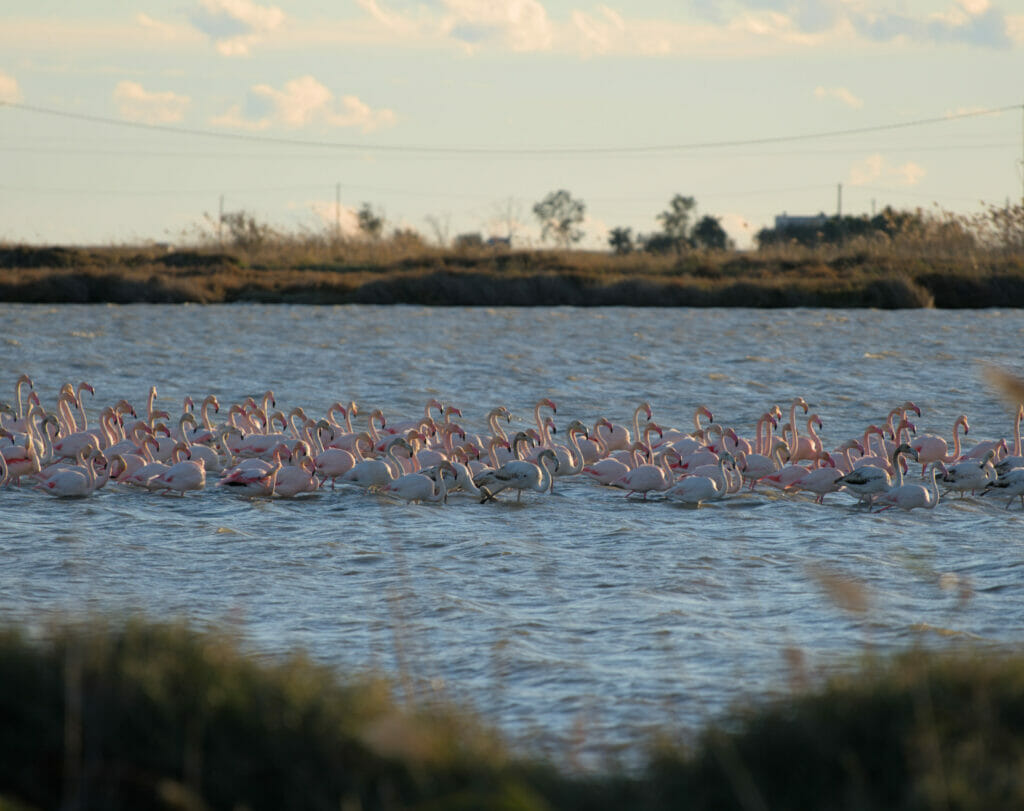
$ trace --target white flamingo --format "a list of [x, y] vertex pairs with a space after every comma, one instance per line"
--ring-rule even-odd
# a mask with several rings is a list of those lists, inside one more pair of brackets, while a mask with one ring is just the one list
[[880, 494], [874, 499], [873, 506], [878, 506], [880, 511], [897, 508], [909, 511], [916, 508], [934, 509], [939, 502], [940, 496], [936, 481], [937, 468], [943, 468], [941, 461], [930, 464], [930, 472], [929, 487], [916, 483], [904, 483], [893, 487], [887, 491]]
[[526, 489], [542, 493], [548, 491], [553, 484], [552, 471], [559, 464], [556, 454], [551, 449], [544, 449], [539, 455], [536, 462], [514, 459], [494, 470], [485, 471], [474, 478], [473, 483], [484, 494], [480, 502], [496, 500], [496, 496], [505, 489], [515, 489], [517, 493], [517, 502], [521, 502], [522, 494]]

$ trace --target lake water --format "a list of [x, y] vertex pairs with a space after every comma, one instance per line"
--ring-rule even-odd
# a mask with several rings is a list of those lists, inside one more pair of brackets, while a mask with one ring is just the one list
[[[299, 648], [348, 672], [371, 668], [394, 675], [419, 696], [442, 695], [472, 706], [522, 747], [586, 766], [637, 754], [650, 730], [671, 725], [693, 730], [732, 704], [776, 693], [800, 678], [844, 665], [864, 651], [949, 646], [967, 640], [1014, 646], [1024, 641], [1024, 520], [1019, 509], [1003, 510], [1005, 500], [947, 498], [933, 511], [867, 513], [845, 494], [830, 495], [824, 504], [756, 489], [696, 510], [663, 501], [642, 502], [579, 478], [558, 481], [553, 493], [485, 504], [455, 496], [445, 505], [404, 505], [341, 486], [294, 500], [248, 500], [214, 486], [178, 499], [108, 487], [88, 499], [57, 500], [31, 489], [0, 489], [0, 619], [36, 627], [54, 613], [142, 614], [154, 619], [183, 618], [199, 627], [231, 625], [256, 654], [273, 654]], [[657, 423], [690, 429], [695, 406], [708, 405], [718, 421], [749, 437], [761, 412], [802, 395], [823, 421], [826, 447], [834, 447], [910, 399], [923, 409], [916, 428], [948, 437], [957, 414], [970, 418], [970, 440], [1011, 436], [1014, 410], [984, 381], [985, 362], [1020, 373], [1024, 313], [1017, 311], [878, 311], [242, 306], [0, 306], [0, 399], [13, 400], [16, 376], [28, 372], [45, 406], [53, 408], [61, 383], [87, 381], [96, 388], [88, 413], [126, 397], [143, 410], [148, 388], [158, 387], [158, 407], [178, 415], [184, 397], [216, 394], [223, 407], [272, 388], [283, 412], [297, 405], [319, 417], [337, 400], [383, 409], [388, 418], [417, 417], [431, 396], [462, 408], [464, 428], [483, 431], [486, 411], [502, 403], [512, 409], [512, 428], [529, 427], [538, 398], [555, 400], [558, 426], [605, 416], [626, 424], [641, 401], [650, 402]], [[844, 609], [834, 582], [852, 582], [867, 602], [863, 612]]]

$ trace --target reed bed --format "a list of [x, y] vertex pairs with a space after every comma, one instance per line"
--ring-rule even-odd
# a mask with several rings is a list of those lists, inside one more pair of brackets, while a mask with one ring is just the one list
[[963, 266], [923, 260], [875, 262], [860, 254], [843, 254], [827, 260], [812, 254], [800, 259], [738, 254], [693, 256], [673, 261], [649, 261], [604, 255], [521, 252], [498, 256], [441, 256], [374, 265], [355, 263], [297, 266], [260, 265], [231, 254], [192, 252], [150, 256], [119, 251], [44, 251], [42, 257], [24, 249], [0, 249], [0, 301], [58, 303], [184, 303], [274, 302], [312, 304], [382, 304], [523, 306], [855, 307], [896, 308], [1024, 307], [1024, 260], [1011, 257]]
[[298, 653], [263, 661], [245, 653], [232, 634], [136, 620], [91, 622], [57, 624], [31, 638], [13, 628], [0, 632], [0, 808], [376, 809], [659, 809], [800, 808], [977, 809], [1022, 807], [1024, 795], [1024, 657], [974, 648], [939, 655], [918, 650], [884, 661], [870, 656], [819, 686], [806, 683], [770, 703], [740, 709], [696, 735], [666, 728], [650, 741], [646, 763], [639, 770], [581, 774], [515, 754], [478, 717], [433, 695], [398, 702], [388, 681], [368, 675], [346, 678]]
[[185, 246], [36, 247], [0, 244], [0, 300], [28, 302], [183, 302], [212, 303], [252, 301], [315, 304], [394, 304], [508, 306], [602, 306], [964, 308], [1024, 306], [1024, 207], [993, 210], [973, 220], [947, 215], [913, 216], [891, 232], [851, 238], [840, 244], [772, 244], [755, 251], [689, 250], [679, 253], [519, 250], [475, 244], [450, 249], [432, 246], [408, 231], [382, 239], [343, 239], [315, 233], [285, 234], [259, 227], [224, 245], [207, 235]]

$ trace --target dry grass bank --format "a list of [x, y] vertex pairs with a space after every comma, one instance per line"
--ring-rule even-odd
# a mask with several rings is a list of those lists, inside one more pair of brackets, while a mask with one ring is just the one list
[[693, 252], [680, 256], [635, 253], [623, 256], [581, 251], [438, 250], [420, 246], [414, 250], [387, 245], [311, 242], [292, 245], [278, 243], [255, 250], [176, 250], [124, 247], [83, 249], [0, 246], [0, 300], [27, 302], [197, 302], [275, 302], [317, 304], [398, 304], [504, 306], [607, 306], [959, 308], [1024, 306], [1024, 253], [930, 248], [911, 251], [904, 246], [851, 245], [845, 249], [789, 246], [757, 252]]

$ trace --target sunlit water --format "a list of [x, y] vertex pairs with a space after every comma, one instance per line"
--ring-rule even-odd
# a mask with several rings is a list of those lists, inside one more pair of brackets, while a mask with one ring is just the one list
[[[865, 649], [900, 650], [919, 643], [942, 648], [964, 639], [1013, 645], [1024, 640], [1024, 521], [1019, 510], [980, 498], [946, 499], [933, 511], [866, 513], [848, 495], [830, 495], [824, 504], [755, 490], [696, 510], [661, 501], [645, 503], [581, 480], [559, 480], [553, 494], [485, 504], [454, 496], [446, 506], [402, 505], [342, 487], [294, 500], [245, 500], [214, 486], [180, 499], [107, 488], [85, 500], [56, 500], [30, 489], [0, 490], [0, 619], [36, 626], [54, 612], [145, 615], [236, 628], [252, 651], [271, 654], [299, 648], [350, 673], [367, 667], [392, 674], [419, 694], [440, 694], [473, 706], [522, 746], [585, 763], [635, 754], [655, 727], [694, 729], [735, 702], [774, 694], [801, 676], [843, 665]], [[464, 427], [483, 431], [486, 411], [505, 403], [515, 415], [512, 428], [527, 427], [539, 397], [555, 399], [558, 425], [605, 416], [625, 423], [646, 399], [658, 423], [689, 428], [696, 405], [706, 404], [719, 422], [749, 436], [760, 413], [800, 394], [823, 419], [826, 447], [834, 447], [909, 398], [923, 409], [916, 427], [948, 437], [957, 414], [970, 418], [971, 440], [1011, 435], [1013, 411], [984, 381], [983, 361], [1020, 371], [1024, 313], [1001, 312], [625, 309], [496, 309], [268, 306], [0, 306], [4, 361], [0, 374], [0, 399], [13, 399], [15, 378], [26, 371], [50, 408], [63, 381], [93, 383], [90, 413], [123, 397], [143, 407], [150, 384], [159, 388], [158, 407], [179, 413], [183, 397], [216, 394], [224, 406], [272, 388], [283, 411], [298, 405], [317, 417], [339, 400], [382, 409], [392, 418], [418, 416], [431, 396], [461, 407]], [[865, 589], [867, 611], [850, 611], [824, 584], [830, 577], [851, 578]]]

